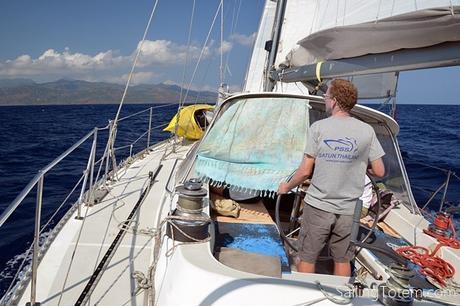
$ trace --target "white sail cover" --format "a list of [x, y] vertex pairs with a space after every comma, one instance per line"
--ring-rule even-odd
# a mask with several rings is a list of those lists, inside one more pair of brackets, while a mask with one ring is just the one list
[[419, 48], [436, 45], [440, 43], [460, 40], [460, 7], [440, 7], [436, 8], [426, 9], [381, 19], [331, 28], [312, 33], [298, 42], [300, 47], [292, 51], [289, 57], [290, 66], [298, 66], [316, 63], [316, 62], [334, 59], [349, 58], [369, 54], [383, 53], [401, 49]]
[[[277, 58], [276, 66], [282, 65], [292, 67], [314, 64], [321, 61], [346, 58], [369, 54], [381, 53], [406, 48], [417, 48], [435, 45], [443, 42], [460, 40], [460, 0], [395, 0], [391, 1], [375, 0], [288, 0], [279, 52]], [[355, 77], [354, 81], [360, 90], [360, 98], [382, 98], [394, 95], [397, 82], [397, 73], [385, 73], [378, 75]]]

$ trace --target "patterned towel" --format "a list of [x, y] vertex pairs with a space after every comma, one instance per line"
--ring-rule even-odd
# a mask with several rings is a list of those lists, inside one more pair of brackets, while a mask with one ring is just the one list
[[210, 181], [215, 186], [227, 186], [231, 189], [254, 194], [261, 192], [263, 196], [268, 195], [273, 195], [277, 190], [279, 183], [291, 175], [301, 162], [306, 142], [306, 133], [309, 125], [308, 114], [308, 101], [294, 98], [275, 98], [263, 97], [239, 101], [228, 108], [216, 122], [200, 145], [195, 168], [196, 174], [205, 181]]

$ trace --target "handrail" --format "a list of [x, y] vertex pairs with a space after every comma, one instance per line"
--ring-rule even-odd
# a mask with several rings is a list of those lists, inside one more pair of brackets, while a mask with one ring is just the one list
[[61, 209], [73, 193], [80, 184], [84, 178], [85, 176], [85, 174], [83, 174], [74, 186], [73, 188], [63, 201], [61, 203], [51, 216], [49, 218], [47, 222], [43, 225], [41, 231], [40, 229], [40, 233], [42, 233]]
[[[68, 149], [51, 162], [46, 166], [41, 169], [31, 180], [21, 192], [11, 203], [0, 216], [0, 228], [7, 221], [10, 216], [35, 186], [43, 175], [44, 175], [59, 163], [98, 131], [106, 130], [110, 128], [110, 124], [103, 127], [96, 127], [75, 143]], [[175, 105], [176, 104], [167, 104], [154, 107], [150, 107], [144, 110], [120, 119], [118, 121], [124, 120], [148, 111], [154, 109], [162, 108]], [[154, 130], [167, 125], [167, 124], [158, 125], [150, 128], [150, 130]], [[102, 157], [101, 160], [96, 161], [95, 164], [97, 164], [102, 161]], [[145, 136], [146, 132], [141, 137]], [[129, 145], [125, 147], [129, 147]]]
[[118, 119], [118, 122], [120, 122], [135, 116], [141, 114], [150, 110], [150, 108], [146, 108], [148, 109], [143, 110], [127, 116], [122, 118]]
[[[35, 293], [36, 281], [37, 260], [38, 260], [39, 237], [43, 230], [57, 214], [64, 204], [70, 197], [78, 186], [83, 181], [79, 198], [76, 203], [78, 210], [83, 203], [92, 201], [94, 186], [93, 184], [101, 184], [98, 180], [100, 171], [103, 165], [104, 158], [106, 161], [106, 173], [105, 178], [101, 179], [103, 184], [107, 180], [108, 162], [111, 159], [114, 164], [111, 171], [116, 171], [117, 166], [114, 153], [110, 152], [113, 148], [117, 126], [110, 120], [109, 124], [101, 128], [97, 127], [94, 128], [55, 159], [39, 171], [0, 216], [0, 227], [6, 222], [11, 215], [35, 187], [37, 192], [34, 240], [30, 247], [28, 253], [33, 249], [32, 268], [31, 278], [33, 290], [31, 290], [30, 302], [34, 305], [36, 297]], [[91, 137], [93, 137], [91, 148], [85, 171], [71, 191], [52, 216], [45, 224], [42, 230], [40, 227], [43, 184], [45, 175], [70, 154], [79, 147]], [[148, 137], [146, 145], [149, 149], [150, 141], [151, 131], [164, 127], [167, 123], [152, 127], [152, 110], [158, 108], [170, 107], [175, 104], [167, 104], [154, 107], [150, 107], [145, 110], [136, 113], [120, 119], [119, 121], [125, 120], [135, 116], [149, 111], [148, 128], [145, 132], [132, 143], [125, 147], [131, 147], [130, 156], [133, 145], [140, 141], [146, 134]], [[109, 136], [103, 156], [98, 160], [96, 160], [97, 137], [98, 131], [109, 130]], [[98, 163], [100, 167], [95, 178], [93, 177], [95, 168]], [[84, 197], [87, 179], [89, 182], [89, 188]], [[5, 297], [12, 288], [13, 282], [6, 293]], [[19, 269], [23, 267], [24, 261]]]
[[0, 227], [2, 226], [17, 207], [24, 199], [44, 175], [57, 164], [70, 154], [84, 142], [93, 135], [97, 128], [95, 128], [76, 143], [71, 147], [50, 163], [39, 171], [29, 183], [15, 199], [6, 209], [0, 217]]
[[179, 103], [172, 103], [170, 104], [166, 104], [157, 106], [153, 106], [146, 109], [138, 112], [119, 119], [118, 118], [118, 122], [120, 122], [132, 117], [148, 111], [151, 109], [153, 110], [156, 109], [168, 107], [176, 105], [179, 105]]
[[[130, 144], [114, 148], [115, 151], [127, 148], [132, 146], [138, 142], [140, 140], [147, 134], [148, 134], [148, 131], [147, 131], [142, 134], [134, 141]], [[158, 128], [160, 128], [168, 125], [168, 123], [164, 123], [166, 124], [163, 124], [155, 126], [152, 128], [150, 129], [154, 130]]]

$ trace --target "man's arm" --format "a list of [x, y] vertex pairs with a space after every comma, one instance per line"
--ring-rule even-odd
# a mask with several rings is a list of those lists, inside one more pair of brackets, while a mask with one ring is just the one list
[[295, 187], [299, 185], [311, 176], [315, 160], [312, 156], [305, 154], [303, 159], [300, 165], [293, 176], [289, 182], [282, 182], [279, 186], [277, 193], [280, 194], [284, 194], [288, 192]]
[[385, 169], [384, 164], [382, 158], [378, 158], [370, 163], [370, 167], [368, 170], [369, 173], [373, 176], [379, 177], [383, 177], [385, 174]]

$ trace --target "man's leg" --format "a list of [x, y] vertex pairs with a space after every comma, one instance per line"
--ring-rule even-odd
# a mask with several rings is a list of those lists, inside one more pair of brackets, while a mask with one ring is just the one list
[[349, 262], [334, 262], [334, 275], [343, 276], [347, 276], [347, 277], [351, 276], [351, 266]]
[[334, 275], [351, 277], [351, 267], [350, 262], [354, 255], [354, 248], [350, 245], [352, 220], [352, 216], [344, 215], [336, 215], [336, 221], [332, 233], [330, 240], [331, 253], [334, 259]]
[[315, 263], [320, 252], [325, 245], [330, 234], [331, 226], [335, 220], [334, 214], [318, 209], [306, 204], [304, 208], [301, 223], [301, 227], [299, 237], [299, 253], [298, 253], [300, 260], [296, 265], [298, 271], [305, 273], [315, 273]]
[[315, 263], [310, 263], [301, 260], [297, 265], [297, 270], [298, 272], [307, 273], [315, 273]]

